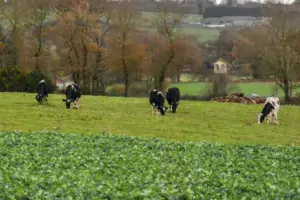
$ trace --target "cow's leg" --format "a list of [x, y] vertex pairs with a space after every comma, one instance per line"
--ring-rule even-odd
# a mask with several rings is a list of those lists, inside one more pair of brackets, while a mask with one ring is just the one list
[[74, 108], [77, 109], [79, 108], [79, 99], [77, 97], [76, 100], [74, 102]]
[[153, 115], [155, 111], [153, 110], [155, 109], [153, 105], [151, 106], [152, 112]]
[[156, 108], [157, 114], [158, 116], [160, 113], [160, 112], [158, 108]]
[[77, 100], [78, 99], [74, 100], [73, 105], [73, 109], [74, 109], [78, 108], [76, 107], [77, 103]]
[[278, 112], [274, 112], [274, 122], [277, 126], [279, 123], [278, 122], [277, 113]]
[[267, 116], [268, 120], [268, 124], [272, 123], [271, 122], [271, 119], [272, 115], [269, 115]]
[[79, 99], [77, 99], [76, 106], [78, 110], [79, 108]]

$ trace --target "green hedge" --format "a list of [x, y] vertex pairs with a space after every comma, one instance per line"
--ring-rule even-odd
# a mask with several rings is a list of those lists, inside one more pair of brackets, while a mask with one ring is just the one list
[[38, 72], [32, 72], [28, 74], [24, 72], [18, 67], [1, 67], [0, 70], [0, 92], [36, 92], [38, 82], [43, 79], [47, 82], [49, 87], [50, 93], [53, 93], [56, 89], [56, 85], [51, 80], [51, 79], [45, 76]]

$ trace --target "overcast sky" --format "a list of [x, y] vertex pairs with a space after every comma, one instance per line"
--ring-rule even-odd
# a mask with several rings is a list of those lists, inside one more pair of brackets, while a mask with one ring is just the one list
[[[293, 0], [274, 0], [272, 1], [276, 2], [280, 1], [278, 2], [291, 3], [295, 1]], [[251, 1], [258, 2], [264, 2], [268, 0], [253, 0]], [[250, 0], [248, 0], [237, 0], [240, 2], [246, 2]], [[221, 0], [216, 0], [217, 4], [218, 4], [223, 1]]]

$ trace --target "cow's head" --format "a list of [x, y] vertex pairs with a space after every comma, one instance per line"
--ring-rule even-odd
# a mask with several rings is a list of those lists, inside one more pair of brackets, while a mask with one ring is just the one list
[[176, 110], [179, 104], [179, 102], [175, 102], [171, 103], [171, 104], [170, 108], [172, 113], [176, 113]]
[[161, 115], [165, 115], [165, 113], [168, 108], [164, 106], [161, 106], [158, 108], [161, 114]]
[[43, 99], [43, 97], [39, 95], [36, 95], [35, 98], [39, 104], [40, 103], [41, 103]]

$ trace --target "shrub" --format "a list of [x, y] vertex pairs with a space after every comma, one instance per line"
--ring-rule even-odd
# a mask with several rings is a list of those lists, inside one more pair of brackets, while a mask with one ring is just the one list
[[147, 96], [148, 92], [149, 92], [147, 88], [147, 84], [145, 83], [138, 82], [131, 84], [129, 88], [129, 96], [136, 97], [143, 97]]
[[46, 81], [48, 85], [49, 93], [54, 93], [57, 89], [57, 88], [56, 84], [51, 81], [51, 79], [38, 72], [32, 72], [28, 74], [27, 73], [26, 80], [26, 87], [25, 91], [30, 92], [36, 92], [37, 88], [37, 84], [42, 80], [44, 80]]
[[26, 76], [24, 72], [18, 67], [1, 67], [0, 70], [0, 91], [3, 92], [5, 91], [10, 92], [21, 92], [25, 90], [26, 86]]
[[185, 95], [181, 95], [180, 99], [182, 100], [186, 100], [199, 101], [210, 101], [211, 97], [210, 96], [200, 95], [193, 95], [183, 94]]
[[111, 96], [124, 96], [124, 92], [125, 86], [124, 84], [115, 84], [111, 86], [107, 89], [107, 92], [110, 97]]
[[207, 85], [206, 90], [202, 92], [202, 96], [210, 97], [211, 98], [215, 97], [226, 96], [230, 93], [234, 92], [238, 92], [240, 91], [236, 84], [230, 84], [231, 81], [229, 77], [223, 74], [215, 74], [211, 78], [210, 77], [211, 83]]

